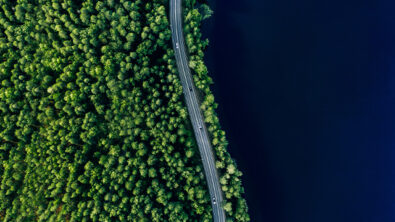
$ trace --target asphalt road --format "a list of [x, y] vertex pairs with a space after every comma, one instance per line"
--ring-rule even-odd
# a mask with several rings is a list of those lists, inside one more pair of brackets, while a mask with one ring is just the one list
[[201, 156], [211, 199], [211, 203], [213, 210], [213, 217], [214, 221], [225, 222], [225, 213], [221, 205], [223, 199], [217, 171], [215, 164], [215, 160], [207, 129], [200, 108], [190, 69], [188, 65], [188, 61], [183, 33], [183, 28], [182, 21], [183, 17], [182, 8], [182, 0], [170, 0], [170, 21], [172, 34], [173, 46], [175, 53], [176, 61], [188, 110], [196, 139]]

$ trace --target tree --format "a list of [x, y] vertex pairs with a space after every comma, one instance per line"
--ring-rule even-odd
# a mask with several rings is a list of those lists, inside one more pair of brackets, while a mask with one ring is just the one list
[[[171, 34], [165, 1], [112, 1], [62, 1], [54, 0], [48, 3], [20, 1], [5, 3], [0, 11], [0, 122], [0, 220], [9, 221], [119, 221], [183, 221], [212, 220], [209, 197], [198, 150], [189, 121], [171, 42]], [[202, 109], [208, 120], [209, 129], [226, 188], [225, 197], [233, 207], [227, 215], [238, 221], [248, 221], [246, 205], [241, 196], [240, 173], [227, 154], [225, 137], [221, 132], [215, 111], [216, 105], [208, 87], [212, 82], [203, 61], [203, 50], [209, 41], [201, 40], [200, 25], [202, 20], [212, 13], [206, 6], [196, 9], [196, 0], [186, 1], [185, 34], [196, 85], [204, 99]]]
[[201, 14], [203, 15], [202, 20], [204, 20], [210, 18], [214, 12], [211, 9], [207, 4], [201, 4], [200, 8], [201, 10]]

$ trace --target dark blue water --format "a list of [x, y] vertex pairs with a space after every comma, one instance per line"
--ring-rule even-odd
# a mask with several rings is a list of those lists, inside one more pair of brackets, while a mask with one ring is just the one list
[[395, 222], [395, 6], [391, 1], [307, 0], [215, 0], [215, 17], [204, 27], [210, 42], [206, 60], [215, 83], [213, 89], [219, 104], [218, 114], [230, 142], [230, 151], [244, 174], [243, 181], [252, 221], [275, 222]]

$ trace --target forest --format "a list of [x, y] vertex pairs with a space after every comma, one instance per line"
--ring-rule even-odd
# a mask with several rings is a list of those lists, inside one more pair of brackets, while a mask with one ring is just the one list
[[[0, 0], [0, 211], [0, 221], [212, 221], [211, 203], [199, 153], [188, 116], [176, 67], [168, 17], [168, 2], [163, 0], [84, 0]], [[223, 205], [229, 221], [249, 221], [246, 202], [244, 198], [240, 172], [227, 150], [227, 141], [215, 111], [216, 105], [210, 86], [213, 82], [203, 61], [204, 51], [209, 41], [202, 39], [201, 22], [211, 13], [207, 5], [193, 0], [184, 1], [184, 25], [191, 67], [194, 72], [194, 80], [201, 97], [201, 105], [216, 154], [216, 162], [225, 199]]]

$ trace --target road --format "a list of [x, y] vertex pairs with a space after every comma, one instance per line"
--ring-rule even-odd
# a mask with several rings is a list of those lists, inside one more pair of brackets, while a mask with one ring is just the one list
[[172, 34], [173, 46], [175, 53], [176, 61], [181, 83], [182, 83], [183, 91], [189, 114], [200, 153], [203, 163], [204, 171], [208, 186], [211, 199], [211, 203], [213, 210], [213, 218], [215, 222], [225, 222], [225, 213], [221, 205], [223, 198], [217, 170], [215, 166], [215, 160], [207, 129], [200, 108], [193, 80], [189, 66], [183, 33], [183, 28], [182, 21], [183, 17], [182, 8], [182, 0], [170, 0], [170, 21]]

